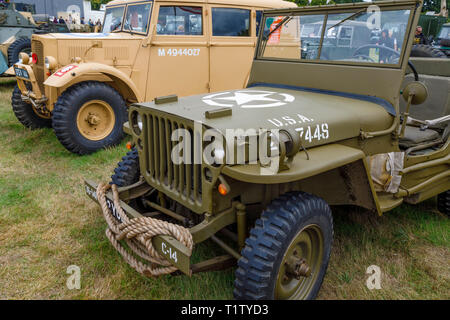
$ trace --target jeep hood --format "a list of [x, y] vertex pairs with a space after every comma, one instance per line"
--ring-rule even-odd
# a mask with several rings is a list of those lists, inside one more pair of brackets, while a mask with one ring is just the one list
[[[325, 92], [312, 89], [279, 87], [272, 85], [258, 85], [250, 88], [182, 98], [177, 102], [157, 105], [153, 103], [142, 103], [137, 106], [153, 109], [179, 117], [203, 123], [207, 127], [219, 130], [224, 136], [227, 129], [279, 129], [288, 128], [295, 129], [302, 137], [305, 146], [313, 146], [326, 144], [359, 136], [361, 131], [379, 131], [387, 129], [392, 125], [394, 109], [385, 101], [374, 97], [358, 96], [334, 92]], [[206, 113], [213, 113], [225, 109], [231, 109], [231, 115], [212, 117], [207, 118]]]

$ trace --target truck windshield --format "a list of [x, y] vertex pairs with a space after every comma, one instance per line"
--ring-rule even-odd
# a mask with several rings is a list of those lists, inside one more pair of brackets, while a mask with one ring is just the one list
[[146, 35], [149, 25], [149, 18], [151, 13], [152, 3], [146, 3], [144, 4], [128, 5], [128, 7], [125, 19], [123, 30], [124, 31], [136, 33], [145, 33]]
[[122, 23], [125, 9], [125, 6], [120, 6], [122, 7], [117, 7], [107, 8], [105, 13], [105, 17], [103, 27], [103, 33], [108, 33], [120, 31], [122, 27]]
[[[409, 9], [385, 10], [381, 9], [378, 16], [374, 17], [374, 13], [365, 9], [359, 10], [352, 9], [347, 12], [315, 14], [297, 14], [286, 20], [287, 16], [266, 16], [264, 23], [264, 33], [258, 54], [259, 58], [275, 59], [298, 60], [343, 61], [353, 63], [386, 64], [398, 65], [407, 30], [403, 26], [408, 25], [411, 13]], [[281, 21], [286, 21], [283, 25], [279, 27]], [[390, 26], [386, 30], [383, 26]]]

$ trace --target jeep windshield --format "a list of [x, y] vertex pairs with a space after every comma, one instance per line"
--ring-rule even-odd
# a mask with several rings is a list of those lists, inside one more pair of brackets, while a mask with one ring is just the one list
[[264, 22], [264, 33], [259, 47], [258, 58], [274, 60], [300, 60], [307, 62], [313, 62], [330, 63], [334, 62], [356, 64], [376, 64], [399, 65], [405, 38], [409, 29], [405, 28], [394, 28], [384, 29], [380, 26], [391, 25], [409, 25], [411, 18], [411, 10], [403, 8], [394, 9], [390, 8], [378, 8], [374, 12], [370, 7], [366, 10], [350, 9], [345, 11], [315, 14], [310, 12], [282, 15], [266, 15]]
[[110, 7], [106, 9], [104, 22], [103, 33], [124, 32], [146, 34], [148, 30], [149, 26], [152, 6], [152, 2], [141, 3], [132, 3], [125, 6]]

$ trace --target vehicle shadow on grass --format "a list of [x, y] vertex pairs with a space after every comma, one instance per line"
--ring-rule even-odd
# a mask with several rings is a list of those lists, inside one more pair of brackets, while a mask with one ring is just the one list
[[[450, 223], [448, 218], [436, 211], [436, 199], [431, 199], [418, 205], [411, 205], [405, 204], [380, 217], [373, 213], [359, 208], [351, 207], [333, 208], [335, 229], [335, 235], [330, 264], [322, 289], [319, 295], [319, 299], [445, 299], [449, 297], [450, 289], [448, 259], [450, 252], [449, 232], [450, 228]], [[373, 265], [380, 267], [381, 273], [381, 289], [369, 290], [367, 286], [367, 279], [371, 276], [367, 272], [367, 268]]]

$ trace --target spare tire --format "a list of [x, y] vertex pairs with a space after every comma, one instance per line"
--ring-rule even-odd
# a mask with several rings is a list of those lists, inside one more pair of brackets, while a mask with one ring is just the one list
[[445, 53], [428, 45], [419, 44], [417, 45], [413, 45], [411, 52], [411, 57], [421, 57], [440, 58], [445, 58], [447, 57]]
[[9, 46], [8, 51], [8, 62], [9, 66], [11, 66], [17, 62], [19, 61], [19, 55], [21, 52], [25, 52], [29, 54], [31, 53], [31, 40], [26, 38], [20, 38], [15, 41]]

